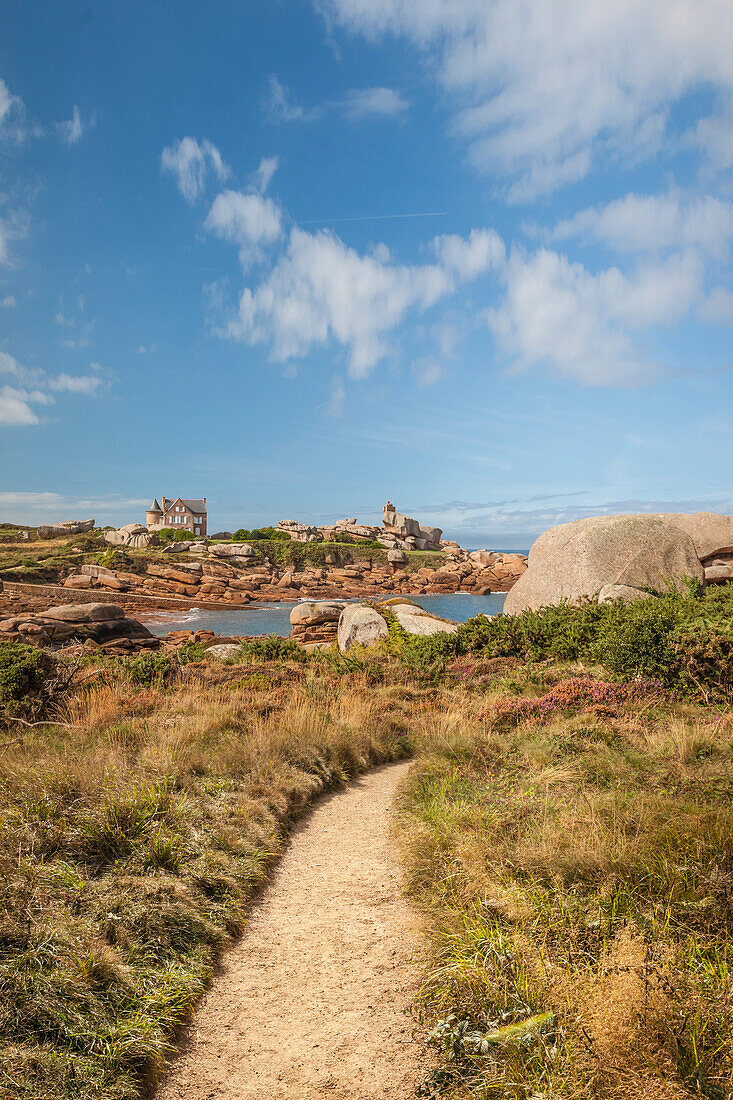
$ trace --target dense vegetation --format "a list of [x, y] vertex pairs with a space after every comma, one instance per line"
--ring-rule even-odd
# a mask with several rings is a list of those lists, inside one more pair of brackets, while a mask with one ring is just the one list
[[389, 649], [410, 667], [438, 672], [447, 659], [470, 653], [487, 657], [515, 657], [527, 661], [579, 661], [602, 665], [609, 674], [621, 678], [649, 677], [685, 696], [695, 696], [705, 700], [728, 699], [733, 689], [733, 594], [728, 586], [709, 588], [703, 596], [674, 593], [659, 598], [623, 603], [568, 605], [526, 611], [516, 616], [476, 617], [461, 625], [455, 634], [441, 634], [426, 638], [405, 635], [396, 625], [391, 626]]
[[[439, 1054], [437, 1067], [419, 1083], [422, 1097], [605, 1100], [701, 1096], [726, 1100], [733, 1085], [733, 984], [730, 976], [733, 911], [733, 720], [729, 706], [733, 602], [725, 589], [701, 597], [669, 596], [636, 604], [553, 608], [513, 618], [473, 619], [452, 635], [410, 638], [394, 623], [380, 649], [306, 656], [288, 639], [267, 639], [244, 646], [236, 663], [218, 666], [193, 645], [180, 654], [88, 659], [61, 693], [44, 690], [60, 670], [27, 646], [0, 646], [0, 685], [6, 728], [0, 760], [3, 801], [0, 817], [0, 1095], [28, 1100], [134, 1100], [159, 1075], [177, 1025], [188, 1017], [222, 947], [241, 926], [249, 899], [283, 846], [289, 825], [319, 793], [381, 760], [417, 758], [399, 802], [398, 831], [412, 897], [425, 914], [428, 933], [415, 1022]], [[49, 725], [17, 724], [23, 714]]]

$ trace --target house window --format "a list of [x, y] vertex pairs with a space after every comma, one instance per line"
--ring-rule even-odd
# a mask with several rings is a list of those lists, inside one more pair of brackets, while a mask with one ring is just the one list
[[183, 506], [176, 506], [176, 512], [180, 513], [184, 511], [184, 510]]

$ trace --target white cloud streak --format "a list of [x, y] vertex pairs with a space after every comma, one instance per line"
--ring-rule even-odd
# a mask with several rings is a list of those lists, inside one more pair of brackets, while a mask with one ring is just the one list
[[192, 203], [203, 194], [208, 173], [212, 171], [220, 182], [229, 176], [229, 168], [224, 162], [217, 147], [207, 140], [199, 141], [190, 137], [185, 137], [179, 141], [165, 148], [161, 156], [161, 166], [163, 171], [171, 174], [175, 177], [179, 190], [188, 203]]
[[97, 364], [92, 364], [93, 370], [89, 375], [70, 375], [66, 373], [51, 375], [39, 368], [27, 368], [6, 352], [0, 352], [0, 375], [12, 379], [13, 385], [0, 386], [0, 426], [24, 426], [37, 425], [43, 422], [43, 417], [39, 415], [36, 406], [47, 407], [55, 403], [54, 393], [93, 396], [99, 393], [105, 384], [103, 374]]
[[604, 244], [620, 253], [631, 254], [697, 247], [716, 259], [723, 260], [727, 258], [733, 234], [733, 203], [710, 196], [696, 196], [670, 192], [658, 195], [644, 195], [630, 194], [603, 206], [582, 210], [555, 227], [551, 234], [552, 239], [563, 240], [575, 237]]
[[524, 201], [585, 177], [604, 157], [633, 161], [654, 155], [667, 139], [667, 123], [671, 107], [686, 95], [706, 86], [722, 93], [724, 112], [701, 119], [691, 137], [718, 168], [733, 163], [733, 49], [733, 6], [729, 0], [614, 0], [590, 6], [586, 0], [369, 0], [319, 0], [330, 21], [372, 38], [388, 34], [406, 36], [425, 53], [431, 69], [455, 102], [454, 130], [468, 145], [470, 159], [478, 168], [505, 180], [511, 200]]
[[57, 131], [61, 140], [66, 144], [70, 146], [79, 142], [83, 136], [85, 129], [83, 124], [78, 106], [74, 105], [72, 119], [57, 124]]
[[570, 378], [584, 385], [625, 386], [651, 382], [665, 373], [661, 365], [648, 360], [636, 347], [628, 331], [676, 322], [701, 299], [701, 265], [693, 253], [674, 255], [662, 263], [647, 265], [629, 276], [613, 267], [594, 275], [579, 263], [571, 263], [566, 257], [545, 248], [529, 255], [516, 248], [511, 255], [505, 272], [506, 294], [501, 304], [485, 313], [490, 329], [517, 372], [543, 365], [557, 376]]
[[352, 121], [359, 121], [369, 118], [392, 118], [398, 116], [404, 116], [408, 109], [409, 105], [406, 99], [393, 89], [386, 87], [371, 87], [373, 88], [354, 89], [348, 92], [342, 104], [343, 112], [346, 118]]

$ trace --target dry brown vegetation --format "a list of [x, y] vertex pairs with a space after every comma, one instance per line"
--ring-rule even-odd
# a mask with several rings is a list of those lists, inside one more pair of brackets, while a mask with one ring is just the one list
[[[402, 801], [402, 835], [412, 894], [431, 916], [432, 931], [419, 1014], [444, 1056], [444, 1065], [423, 1087], [423, 1096], [478, 1097], [550, 1097], [651, 1100], [700, 1095], [724, 1100], [733, 1086], [733, 989], [730, 976], [733, 906], [733, 716], [675, 704], [628, 701], [613, 707], [559, 708], [556, 713], [513, 720], [505, 698], [479, 708], [468, 697], [454, 697], [455, 710], [434, 714], [425, 731], [433, 748], [415, 767]], [[556, 672], [547, 670], [511, 688], [541, 695]]]
[[8, 732], [0, 753], [3, 791], [0, 858], [0, 1097], [133, 1100], [155, 1083], [180, 1023], [188, 1017], [222, 947], [243, 926], [249, 901], [283, 846], [289, 824], [321, 793], [380, 761], [415, 755], [416, 762], [399, 804], [398, 831], [411, 896], [427, 915], [429, 929], [417, 1024], [442, 1052], [441, 1068], [420, 1086], [424, 1097], [598, 1098], [730, 1097], [733, 1065], [733, 989], [729, 972], [733, 915], [733, 719], [728, 709], [676, 703], [665, 694], [608, 684], [598, 670], [468, 657], [422, 670], [385, 653], [303, 661], [254, 659], [232, 666], [188, 665], [170, 679], [135, 685], [129, 665], [110, 663], [69, 697], [59, 717], [69, 725]]

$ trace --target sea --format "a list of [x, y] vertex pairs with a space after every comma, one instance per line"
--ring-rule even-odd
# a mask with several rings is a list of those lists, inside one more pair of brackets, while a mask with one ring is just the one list
[[[161, 636], [172, 630], [212, 630], [217, 634], [229, 636], [274, 634], [285, 637], [290, 635], [290, 613], [296, 601], [289, 602], [253, 603], [244, 608], [213, 610], [193, 607], [185, 611], [165, 612], [159, 610], [141, 619], [154, 635]], [[494, 615], [502, 611], [506, 593], [489, 593], [483, 596], [459, 592], [447, 594], [426, 594], [408, 597], [426, 610], [442, 618], [463, 622], [478, 614]], [[358, 600], [346, 600], [342, 602], [361, 602]]]

